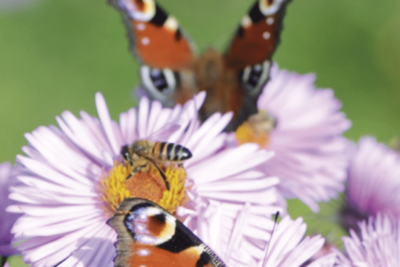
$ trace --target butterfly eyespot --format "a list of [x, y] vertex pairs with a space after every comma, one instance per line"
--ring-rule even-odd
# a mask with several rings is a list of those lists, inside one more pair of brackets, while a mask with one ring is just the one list
[[280, 8], [281, 6], [286, 0], [260, 0], [259, 4], [259, 8], [261, 12], [264, 16], [267, 16], [275, 14]]
[[247, 93], [251, 95], [258, 94], [260, 91], [263, 85], [267, 82], [269, 75], [270, 66], [270, 62], [269, 61], [265, 61], [265, 62], [251, 66], [246, 67], [241, 73], [241, 76], [243, 87]]
[[176, 90], [177, 86], [177, 82], [178, 78], [176, 73], [169, 69], [163, 69], [151, 68], [148, 66], [141, 66], [141, 77], [143, 84], [153, 97], [159, 100], [163, 100], [168, 96], [174, 91]]
[[156, 6], [154, 0], [118, 0], [118, 5], [124, 10], [126, 10], [130, 17], [131, 18], [140, 21], [150, 21], [154, 16], [156, 12]]

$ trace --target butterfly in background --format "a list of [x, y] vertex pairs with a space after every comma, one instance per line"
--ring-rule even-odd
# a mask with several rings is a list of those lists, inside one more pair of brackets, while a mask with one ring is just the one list
[[114, 261], [116, 267], [158, 267], [162, 266], [177, 267], [227, 267], [211, 249], [207, 246], [177, 219], [155, 203], [145, 199], [135, 198], [130, 198], [124, 200], [120, 205], [116, 213], [107, 223], [115, 229], [118, 233], [117, 252], [117, 256]]
[[207, 97], [199, 113], [199, 117], [203, 121], [216, 112], [234, 111], [234, 118], [226, 130], [234, 130], [251, 115], [257, 113], [257, 100], [269, 77], [272, 56], [279, 42], [285, 8], [288, 0], [257, 0], [250, 10], [242, 19], [227, 50], [222, 54], [211, 47], [199, 56], [195, 53], [190, 41], [183, 33], [176, 19], [165, 11], [153, 0], [109, 0], [120, 11], [127, 28], [130, 41], [130, 48], [141, 64], [140, 71], [142, 87], [151, 99], [161, 101], [164, 106], [171, 107], [178, 103], [183, 104], [199, 91], [206, 91]]

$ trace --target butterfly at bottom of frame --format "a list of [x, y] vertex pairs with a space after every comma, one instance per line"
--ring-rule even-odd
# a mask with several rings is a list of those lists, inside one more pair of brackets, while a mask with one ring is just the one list
[[134, 198], [124, 199], [116, 213], [107, 223], [117, 231], [118, 235], [118, 240], [116, 244], [117, 250], [117, 255], [115, 262], [115, 267], [159, 267], [163, 266], [190, 267], [227, 267], [210, 248], [206, 245], [185, 226], [173, 216], [165, 210], [156, 204], [146, 199]]

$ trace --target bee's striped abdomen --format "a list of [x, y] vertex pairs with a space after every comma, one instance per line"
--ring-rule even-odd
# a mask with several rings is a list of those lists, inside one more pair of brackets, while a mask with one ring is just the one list
[[178, 144], [163, 142], [157, 142], [154, 146], [152, 152], [153, 156], [158, 159], [162, 161], [166, 161], [179, 162], [186, 160], [192, 157], [192, 155], [189, 149]]

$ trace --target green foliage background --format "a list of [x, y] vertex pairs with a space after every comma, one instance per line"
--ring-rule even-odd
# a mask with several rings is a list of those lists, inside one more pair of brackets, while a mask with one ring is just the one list
[[[78, 115], [82, 109], [95, 116], [94, 93], [99, 91], [104, 94], [113, 118], [118, 120], [118, 115], [136, 103], [131, 97], [132, 89], [138, 82], [138, 65], [128, 51], [126, 35], [119, 14], [103, 0], [40, 0], [27, 7], [11, 10], [0, 10], [0, 162], [7, 161], [14, 162], [15, 155], [21, 153], [21, 147], [27, 143], [23, 135], [42, 125], [56, 124], [55, 117], [67, 109]], [[315, 72], [317, 76], [317, 85], [322, 88], [334, 88], [336, 97], [343, 102], [343, 109], [354, 126], [346, 133], [347, 137], [355, 141], [364, 135], [375, 135], [380, 142], [387, 142], [394, 136], [400, 133], [400, 0], [387, 0], [383, 3], [371, 0], [294, 0], [288, 7], [281, 44], [274, 58], [282, 68], [301, 73]], [[253, 2], [248, 0], [159, 0], [163, 7], [176, 16], [184, 30], [196, 43], [200, 52], [211, 45], [221, 50], [226, 46], [242, 16]], [[343, 233], [331, 223], [334, 218], [330, 213], [336, 204], [322, 204], [322, 216], [317, 220], [305, 206], [295, 201], [289, 201], [289, 210], [292, 217], [303, 216], [309, 224], [309, 233], [321, 231], [339, 241], [338, 235]], [[24, 266], [19, 258], [11, 258], [11, 266]]]

